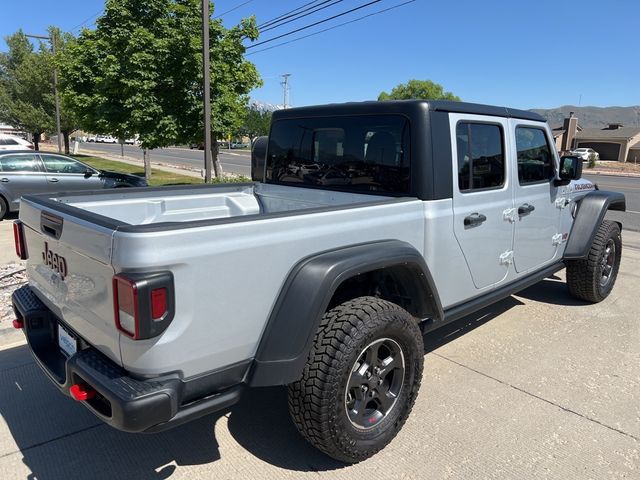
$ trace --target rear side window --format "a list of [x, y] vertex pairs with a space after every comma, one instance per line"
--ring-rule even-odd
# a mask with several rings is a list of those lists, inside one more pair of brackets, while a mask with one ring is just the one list
[[505, 175], [504, 150], [504, 137], [501, 125], [466, 122], [458, 122], [456, 129], [457, 152], [458, 158], [458, 185], [461, 192], [502, 187], [504, 183]]
[[8, 155], [0, 156], [0, 169], [4, 172], [13, 172], [17, 173], [24, 172], [35, 172], [39, 171], [36, 155], [32, 154], [23, 154], [19, 155]]
[[531, 127], [516, 127], [516, 141], [518, 164], [518, 176], [520, 184], [527, 184], [543, 182], [547, 182], [554, 178], [554, 173], [551, 149], [547, 141], [545, 131], [539, 128]]
[[399, 115], [365, 115], [324, 118], [285, 119], [274, 122], [269, 138], [266, 178], [268, 182], [302, 185], [319, 186], [363, 193], [408, 194], [410, 187], [409, 121], [404, 117]]

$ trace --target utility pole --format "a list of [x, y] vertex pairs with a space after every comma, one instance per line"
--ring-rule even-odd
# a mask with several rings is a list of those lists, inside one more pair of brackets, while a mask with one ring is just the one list
[[[54, 68], [53, 73], [54, 98], [55, 100], [55, 108], [56, 126], [57, 132], [58, 152], [62, 154], [62, 140], [61, 129], [60, 112], [59, 95], [57, 85], [57, 68]], [[48, 40], [51, 42], [53, 55], [55, 58], [56, 52], [56, 45], [54, 36], [32, 35], [25, 34], [26, 37], [40, 39]]]
[[281, 83], [282, 87], [283, 85], [284, 95], [284, 109], [288, 109], [289, 99], [289, 77], [292, 75], [288, 73], [284, 74], [282, 74], [283, 80]]
[[205, 183], [211, 183], [212, 179], [211, 124], [210, 78], [210, 57], [209, 34], [209, 23], [210, 19], [209, 0], [202, 0], [202, 22], [203, 28], [202, 32], [203, 46], [203, 80], [204, 122], [204, 152], [205, 174]]

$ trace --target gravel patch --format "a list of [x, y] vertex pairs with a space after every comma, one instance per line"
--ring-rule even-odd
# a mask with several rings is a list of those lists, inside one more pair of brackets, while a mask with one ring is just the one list
[[0, 266], [0, 337], [14, 331], [11, 321], [15, 319], [11, 303], [11, 296], [13, 291], [25, 284], [27, 281], [25, 268], [23, 263], [13, 262], [6, 265]]

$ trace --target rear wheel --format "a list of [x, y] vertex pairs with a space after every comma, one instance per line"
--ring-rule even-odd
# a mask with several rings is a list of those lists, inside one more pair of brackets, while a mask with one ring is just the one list
[[594, 303], [604, 300], [610, 293], [615, 283], [620, 265], [622, 246], [620, 227], [617, 223], [605, 220], [599, 227], [589, 252], [585, 259], [571, 261], [567, 263], [567, 283], [570, 293], [577, 298]]
[[395, 304], [373, 297], [360, 297], [337, 306], [324, 315], [301, 379], [289, 386], [289, 410], [295, 425], [309, 442], [330, 456], [341, 461], [352, 463], [366, 459], [385, 447], [396, 435], [403, 425], [413, 406], [421, 380], [424, 354], [422, 336], [415, 320], [410, 314]]
[[0, 197], [0, 220], [2, 220], [8, 212], [8, 205], [5, 199], [1, 196]]

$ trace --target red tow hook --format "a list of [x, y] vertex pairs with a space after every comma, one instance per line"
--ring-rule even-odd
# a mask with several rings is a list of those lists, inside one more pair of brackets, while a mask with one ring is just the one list
[[78, 401], [85, 401], [91, 399], [95, 396], [95, 390], [90, 387], [86, 385], [80, 384], [75, 384], [70, 387], [70, 393], [73, 398]]
[[23, 329], [24, 327], [24, 323], [23, 321], [19, 319], [14, 319], [16, 320], [13, 320], [12, 324], [15, 329]]

